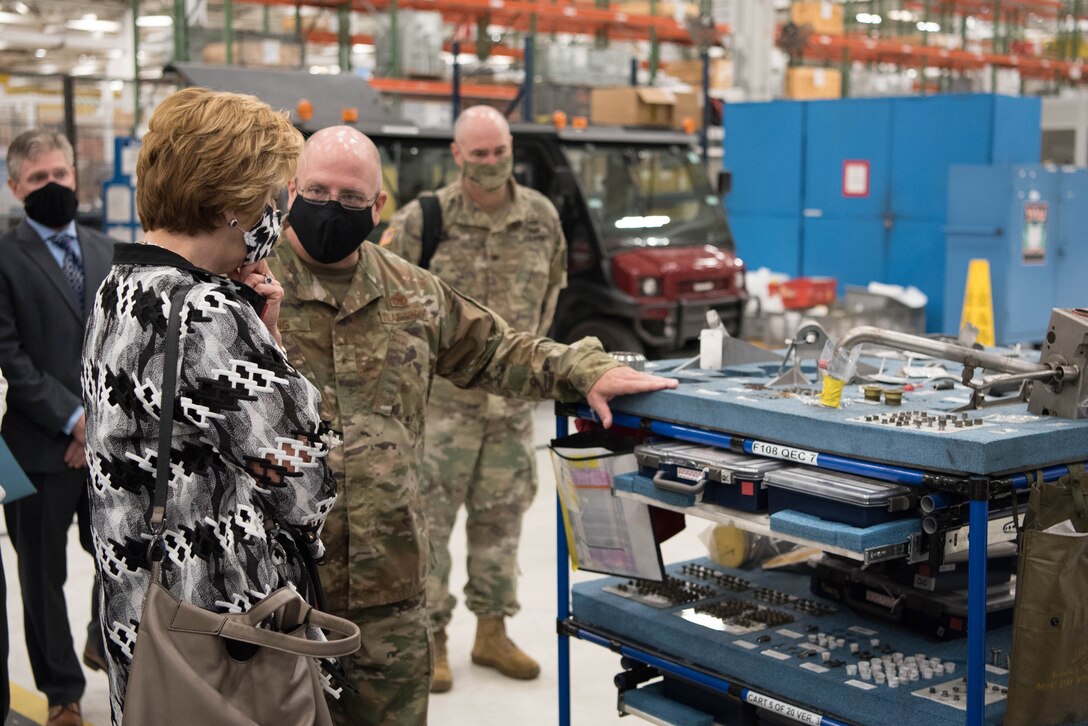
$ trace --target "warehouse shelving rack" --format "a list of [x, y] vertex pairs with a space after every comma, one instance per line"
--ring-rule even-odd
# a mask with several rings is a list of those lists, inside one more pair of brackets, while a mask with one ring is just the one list
[[[667, 16], [631, 13], [609, 6], [608, 0], [591, 3], [568, 0], [547, 4], [533, 0], [348, 0], [342, 3], [331, 0], [243, 0], [248, 4], [295, 7], [296, 11], [296, 33], [307, 42], [337, 44], [340, 48], [340, 68], [350, 68], [350, 49], [353, 44], [373, 44], [374, 38], [368, 35], [349, 33], [349, 13], [385, 11], [393, 15], [402, 10], [436, 11], [453, 24], [482, 21], [525, 33], [532, 39], [539, 33], [565, 33], [595, 37], [599, 40], [647, 41], [651, 43], [650, 75], [657, 71], [657, 44], [665, 42], [688, 46], [698, 45], [687, 24]], [[371, 79], [371, 84], [380, 91], [393, 94], [436, 97], [450, 96], [455, 88], [451, 82], [402, 79], [395, 60], [389, 76]], [[518, 94], [517, 88], [511, 85], [461, 84], [459, 90], [462, 97], [486, 100], [511, 100]], [[338, 14], [338, 31], [303, 30], [300, 10], [303, 6], [322, 8]], [[524, 57], [523, 50], [496, 45], [489, 45], [489, 53], [520, 59]], [[186, 57], [184, 33], [175, 37], [175, 55], [179, 60]], [[727, 24], [716, 24], [712, 30], [719, 35], [727, 35], [732, 31]], [[477, 50], [474, 43], [462, 43], [460, 53], [472, 53]], [[229, 21], [224, 32], [227, 48], [231, 47]], [[183, 4], [175, 2], [175, 13], [184, 12]], [[452, 53], [452, 43], [446, 43], [444, 48]], [[229, 1], [224, 9], [229, 16], [231, 5]], [[185, 22], [176, 22], [174, 27], [183, 27]]]
[[[896, 64], [904, 68], [938, 68], [945, 72], [937, 83], [942, 91], [950, 73], [984, 69], [1016, 69], [1023, 79], [1049, 81], [1061, 84], [1078, 84], [1086, 80], [1081, 61], [1085, 50], [1078, 21], [1088, 18], [1088, 7], [1083, 0], [907, 0], [903, 2], [845, 0], [845, 34], [834, 36], [813, 34], [800, 52], [800, 58], [808, 62], [840, 65], [845, 74], [852, 62]], [[1028, 24], [1033, 21], [1052, 24], [1055, 52], [1038, 54], [1027, 51], [1023, 42]], [[931, 43], [929, 32], [917, 32], [914, 20], [938, 22], [946, 35], [960, 35], [962, 49], [942, 48]], [[972, 19], [991, 22], [994, 36], [977, 51], [967, 49], [968, 23]], [[897, 7], [912, 11], [916, 16], [909, 23], [895, 22], [887, 12]], [[880, 16], [882, 22], [863, 26], [855, 21], [855, 12], [860, 10]], [[923, 72], [920, 82], [923, 93], [930, 89]]]

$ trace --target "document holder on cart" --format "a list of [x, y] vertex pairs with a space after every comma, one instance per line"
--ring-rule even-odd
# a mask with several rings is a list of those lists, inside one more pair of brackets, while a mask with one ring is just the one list
[[588, 431], [553, 440], [550, 446], [572, 567], [599, 573], [658, 581], [664, 580], [664, 570], [650, 508], [647, 504], [616, 496], [612, 486], [614, 476], [633, 471], [637, 468], [632, 450], [634, 443], [601, 431]]

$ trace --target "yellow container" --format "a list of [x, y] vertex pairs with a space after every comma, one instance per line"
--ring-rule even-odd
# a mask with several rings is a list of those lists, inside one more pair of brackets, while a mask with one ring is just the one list
[[823, 379], [823, 385], [820, 398], [820, 404], [826, 407], [833, 408], [840, 408], [842, 393], [844, 388], [845, 382], [834, 378], [829, 375], [825, 375]]

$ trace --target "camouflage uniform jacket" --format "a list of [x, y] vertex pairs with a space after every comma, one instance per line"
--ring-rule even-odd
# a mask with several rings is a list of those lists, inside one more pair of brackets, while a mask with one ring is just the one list
[[431, 274], [374, 245], [363, 244], [354, 279], [340, 306], [289, 244], [281, 244], [269, 264], [288, 292], [280, 311], [279, 326], [291, 362], [322, 390], [322, 416], [343, 433], [344, 445], [329, 454], [329, 467], [338, 481], [340, 495], [322, 533], [329, 561], [322, 573], [330, 608], [335, 612], [401, 601], [419, 595], [424, 589], [429, 550], [420, 494], [424, 412], [433, 377], [438, 374], [458, 385], [478, 387], [496, 394], [536, 399], [578, 400], [605, 371], [617, 365], [592, 338], [570, 347], [513, 330], [497, 314], [457, 292]]
[[[559, 293], [566, 283], [567, 248], [558, 214], [550, 201], [536, 190], [510, 182], [511, 200], [506, 213], [501, 219], [494, 219], [475, 205], [463, 192], [461, 182], [457, 181], [436, 192], [442, 211], [443, 233], [428, 269], [453, 288], [491, 308], [516, 330], [545, 335], [551, 325]], [[530, 404], [519, 401], [488, 401], [488, 394], [481, 390], [461, 390], [443, 379], [436, 380], [430, 401], [433, 416], [442, 416], [444, 411], [489, 411], [492, 418], [527, 415]], [[422, 210], [417, 200], [399, 210], [382, 239], [382, 244], [413, 263], [419, 262], [422, 251]]]

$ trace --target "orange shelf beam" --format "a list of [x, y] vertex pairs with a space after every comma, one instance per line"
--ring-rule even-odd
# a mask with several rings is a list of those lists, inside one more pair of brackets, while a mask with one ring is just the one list
[[[337, 44], [339, 40], [337, 33], [327, 31], [311, 31], [306, 34], [306, 42], [317, 44]], [[496, 56], [505, 56], [520, 59], [524, 56], [522, 50], [496, 44], [491, 46], [490, 53]], [[374, 36], [362, 34], [351, 35], [351, 43], [372, 45], [376, 42]], [[476, 44], [471, 42], [461, 42], [461, 53], [476, 54]], [[443, 48], [446, 52], [452, 52], [452, 42], [445, 42]]]
[[809, 60], [840, 62], [845, 50], [850, 60], [894, 63], [909, 67], [927, 66], [960, 70], [978, 69], [989, 65], [1018, 69], [1024, 77], [1081, 79], [1082, 63], [1055, 60], [1032, 56], [1007, 55], [947, 49], [937, 47], [909, 44], [894, 40], [852, 36], [812, 35], [802, 53], [803, 57]]
[[[452, 94], [452, 84], [447, 81], [432, 81], [408, 79], [372, 78], [368, 81], [374, 89], [381, 92], [394, 94], [450, 98]], [[509, 85], [462, 84], [460, 89], [462, 97], [483, 100], [513, 100], [517, 94], [517, 88]]]
[[[602, 30], [607, 31], [610, 37], [617, 40], [648, 39], [651, 30], [655, 30], [659, 41], [691, 44], [692, 40], [685, 24], [670, 17], [629, 14], [618, 10], [597, 7], [589, 3], [569, 2], [545, 4], [527, 0], [399, 0], [398, 9], [407, 9], [436, 11], [448, 16], [459, 15], [475, 18], [486, 16], [492, 24], [524, 31], [529, 30], [532, 15], [537, 17], [537, 33], [559, 32], [577, 34], [593, 34]], [[352, 10], [366, 13], [388, 9], [390, 0], [351, 0]], [[307, 0], [302, 4], [332, 10], [344, 5], [330, 0]], [[243, 0], [251, 4], [296, 6], [296, 0]], [[716, 29], [719, 34], [728, 35], [732, 30], [725, 24], [717, 24]]]
[[[1058, 0], [1002, 0], [1000, 13], [1003, 17], [1027, 12], [1046, 18], [1055, 18], [1063, 13], [1063, 4]], [[931, 0], [930, 15], [935, 18], [940, 12], [950, 12], [954, 14], [991, 18], [993, 14], [993, 3], [986, 0]], [[915, 0], [908, 0], [903, 6], [915, 10], [924, 10], [924, 4]]]

